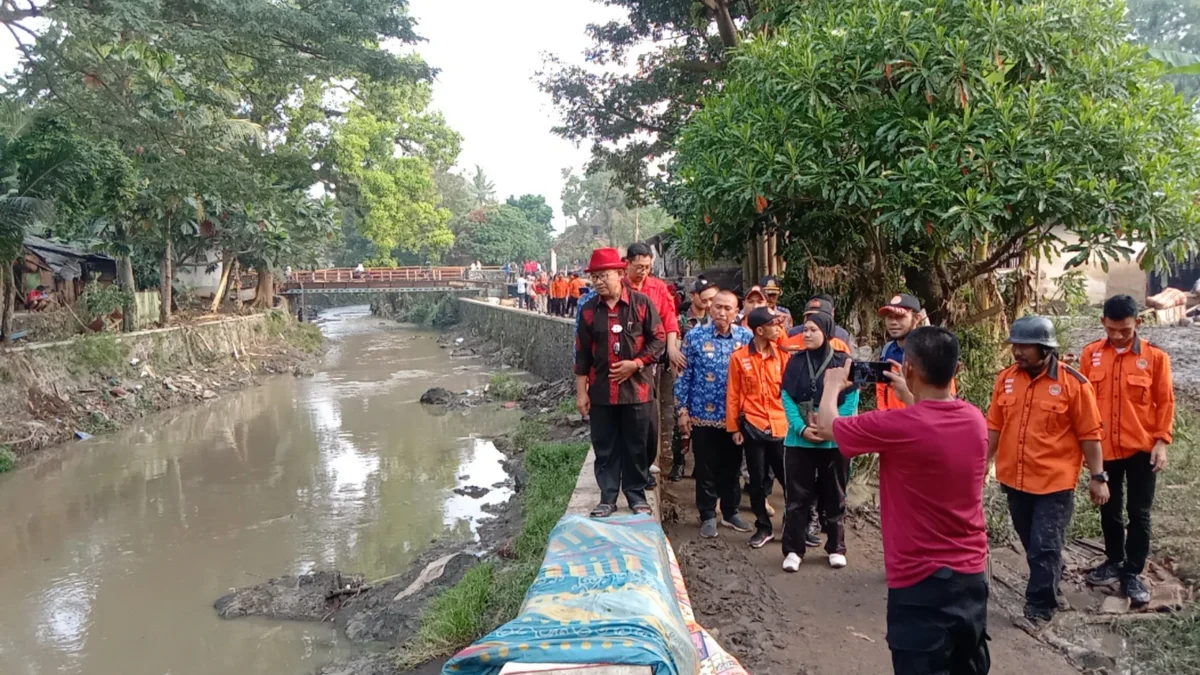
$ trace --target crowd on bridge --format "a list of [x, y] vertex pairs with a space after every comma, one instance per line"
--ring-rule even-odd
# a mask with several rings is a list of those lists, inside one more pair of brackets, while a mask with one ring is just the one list
[[[783, 489], [781, 568], [794, 573], [822, 542], [830, 568], [849, 565], [844, 520], [851, 457], [878, 453], [882, 534], [888, 590], [887, 637], [896, 673], [984, 674], [991, 668], [987, 643], [988, 539], [982, 497], [991, 466], [1006, 495], [1009, 513], [1026, 555], [1029, 572], [1022, 623], [1030, 631], [1046, 626], [1066, 604], [1060, 589], [1066, 533], [1080, 482], [1100, 507], [1107, 559], [1086, 576], [1090, 585], [1116, 584], [1134, 606], [1145, 605], [1151, 596], [1141, 577], [1150, 549], [1150, 514], [1157, 473], [1166, 466], [1175, 412], [1170, 357], [1139, 335], [1139, 306], [1130, 296], [1116, 296], [1105, 302], [1102, 322], [1108, 337], [1085, 347], [1078, 369], [1061, 360], [1053, 322], [1042, 316], [1026, 316], [1013, 322], [1007, 340], [1014, 363], [998, 373], [987, 414], [956, 395], [961, 343], [952, 331], [930, 325], [918, 298], [900, 292], [878, 310], [889, 339], [874, 362], [852, 362], [849, 331], [837, 325], [832, 297], [813, 296], [798, 315], [779, 305], [779, 281], [769, 276], [740, 296], [701, 277], [690, 288], [690, 302], [682, 307], [664, 281], [651, 275], [652, 250], [636, 242], [622, 256], [615, 248], [596, 249], [584, 271], [592, 287], [576, 300], [576, 408], [589, 419], [601, 499], [590, 515], [602, 519], [616, 514], [621, 493], [633, 513], [650, 514], [646, 493], [659, 475], [659, 423], [674, 424], [669, 481], [683, 479], [685, 453], [692, 453], [701, 537], [718, 538], [720, 525], [747, 535], [750, 548], [763, 549], [775, 539], [775, 513], [768, 500], [776, 481]], [[673, 387], [674, 414], [659, 415], [659, 398]], [[748, 494], [753, 523], [740, 514], [743, 491]], [[874, 395], [875, 411], [859, 412], [865, 393]]]

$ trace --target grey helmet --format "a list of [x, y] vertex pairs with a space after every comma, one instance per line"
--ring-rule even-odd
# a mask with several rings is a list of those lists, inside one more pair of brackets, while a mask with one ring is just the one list
[[1059, 344], [1056, 337], [1056, 332], [1053, 322], [1044, 316], [1028, 315], [1014, 321], [1010, 328], [1010, 334], [1006, 342], [1010, 344], [1027, 345], [1039, 345], [1049, 348], [1058, 348]]

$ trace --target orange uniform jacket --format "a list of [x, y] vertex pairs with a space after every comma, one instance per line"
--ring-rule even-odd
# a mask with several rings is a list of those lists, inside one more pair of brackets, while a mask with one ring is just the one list
[[557, 299], [564, 299], [568, 296], [569, 290], [569, 283], [565, 280], [553, 280], [550, 285], [550, 297]]
[[726, 430], [730, 432], [740, 432], [739, 417], [744, 414], [747, 421], [758, 429], [781, 438], [787, 434], [788, 425], [781, 394], [782, 379], [789, 355], [775, 344], [768, 353], [760, 352], [752, 342], [732, 352], [730, 359], [726, 396]]
[[582, 293], [582, 289], [586, 287], [588, 283], [583, 279], [578, 277], [568, 282], [569, 286], [569, 296], [577, 299], [581, 297]]
[[1127, 458], [1139, 452], [1149, 452], [1157, 440], [1172, 443], [1175, 404], [1170, 358], [1163, 350], [1136, 336], [1129, 350], [1120, 355], [1107, 339], [1088, 344], [1082, 352], [1080, 370], [1090, 381], [1095, 390], [1102, 422], [1106, 431], [1103, 443], [1105, 461]]
[[[804, 339], [803, 333], [798, 333], [793, 336], [789, 336], [785, 332], [778, 342], [785, 350], [790, 352], [803, 351], [807, 349]], [[851, 354], [849, 345], [839, 338], [833, 337], [829, 337], [829, 344], [833, 351]]]
[[988, 414], [988, 429], [1000, 434], [996, 458], [996, 477], [1001, 484], [1020, 491], [1039, 495], [1076, 489], [1084, 460], [1080, 442], [1101, 440], [1103, 430], [1094, 390], [1085, 376], [1053, 358], [1045, 372], [1033, 379], [1016, 365], [1001, 371], [997, 379]]

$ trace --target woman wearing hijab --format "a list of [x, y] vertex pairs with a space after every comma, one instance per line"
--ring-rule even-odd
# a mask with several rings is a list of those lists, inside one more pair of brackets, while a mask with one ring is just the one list
[[[823, 528], [827, 536], [826, 546], [830, 567], [839, 568], [847, 565], [843, 521], [846, 499], [847, 466], [833, 441], [822, 441], [811, 426], [824, 388], [824, 374], [827, 369], [844, 365], [849, 355], [831, 348], [830, 340], [835, 324], [831, 314], [815, 313], [805, 318], [803, 333], [806, 350], [793, 354], [785, 371], [781, 396], [789, 427], [785, 442], [785, 494], [786, 506], [783, 537], [784, 571], [796, 572], [803, 561], [810, 509], [815, 499], [823, 518]], [[857, 412], [859, 393], [857, 387], [842, 391], [838, 398], [839, 416], [852, 416]]]

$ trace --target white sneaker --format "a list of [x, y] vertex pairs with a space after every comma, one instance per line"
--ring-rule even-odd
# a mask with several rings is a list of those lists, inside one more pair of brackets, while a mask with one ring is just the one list
[[797, 572], [803, 560], [795, 553], [789, 553], [785, 558], [782, 564], [782, 569], [787, 572]]
[[829, 555], [828, 559], [830, 567], [835, 568], [842, 568], [846, 567], [848, 563], [845, 555], [836, 553], [834, 553]]

